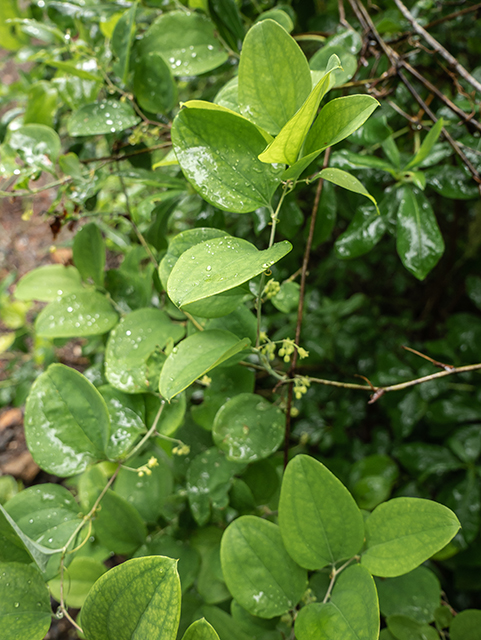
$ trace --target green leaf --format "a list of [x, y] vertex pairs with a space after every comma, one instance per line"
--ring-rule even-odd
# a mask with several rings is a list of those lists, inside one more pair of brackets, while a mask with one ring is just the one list
[[276, 451], [284, 439], [285, 421], [285, 415], [280, 409], [266, 400], [261, 396], [251, 393], [239, 393], [224, 404], [216, 414], [213, 426], [213, 436], [215, 444], [226, 453], [227, 459], [238, 462], [253, 462], [267, 457]]
[[243, 239], [225, 236], [205, 241], [189, 249], [182, 254], [173, 268], [167, 283], [167, 291], [172, 301], [181, 308], [188, 304], [229, 290], [253, 278], [269, 268], [283, 257], [292, 249], [292, 245], [287, 240], [277, 243], [267, 250], [260, 251], [252, 244]]
[[381, 502], [385, 501], [390, 495], [394, 483], [398, 477], [399, 473], [397, 465], [389, 456], [380, 454], [372, 454], [361, 459], [354, 463], [351, 469], [349, 480], [352, 493], [360, 509], [371, 510]]
[[425, 172], [427, 183], [434, 191], [447, 198], [458, 200], [468, 200], [480, 198], [478, 188], [468, 171], [463, 168], [447, 164], [434, 167]]
[[200, 566], [200, 553], [186, 542], [174, 538], [160, 531], [158, 535], [151, 536], [150, 540], [136, 551], [135, 557], [142, 557], [156, 555], [166, 556], [178, 560], [177, 570], [178, 569], [181, 584], [182, 592], [185, 593], [191, 588], [198, 575]]
[[123, 84], [126, 84], [128, 76], [129, 68], [130, 53], [135, 34], [135, 18], [137, 7], [137, 2], [134, 2], [130, 8], [124, 12], [116, 24], [111, 39], [111, 47], [113, 52], [119, 59], [119, 63], [116, 71]]
[[423, 280], [438, 262], [444, 252], [445, 245], [432, 208], [429, 202], [422, 192], [404, 186], [399, 196], [399, 206], [397, 214], [397, 252], [405, 268], [419, 280]]
[[183, 326], [173, 323], [164, 312], [153, 308], [137, 309], [124, 317], [115, 329], [111, 333], [107, 344], [105, 360], [105, 370], [106, 376], [111, 385], [118, 389], [127, 393], [141, 393], [152, 389], [151, 379], [155, 390], [157, 386], [158, 372], [156, 361], [152, 359], [155, 354], [164, 348], [169, 340], [176, 342], [184, 336], [185, 330]]
[[[82, 608], [89, 591], [93, 585], [106, 571], [105, 566], [96, 559], [88, 557], [74, 557], [71, 563], [64, 570], [64, 581], [63, 594], [67, 606], [75, 608]], [[60, 576], [54, 579], [49, 581], [48, 585], [54, 598], [59, 602], [61, 597]]]
[[37, 378], [29, 393], [25, 411], [25, 433], [28, 447], [38, 465], [47, 472], [63, 477], [73, 475], [82, 471], [93, 461], [105, 458], [104, 452], [108, 442], [110, 431], [110, 420], [106, 405], [100, 394], [88, 380], [75, 370], [60, 364], [53, 364]]
[[196, 621], [189, 626], [182, 638], [182, 640], [219, 640], [219, 636], [213, 627], [203, 618]]
[[338, 56], [334, 56], [329, 62], [326, 72], [309, 95], [304, 103], [291, 119], [285, 124], [275, 139], [259, 157], [262, 162], [271, 163], [279, 162], [291, 165], [295, 163], [310, 127], [316, 115], [320, 103], [330, 87], [331, 83], [331, 73], [340, 66]]
[[232, 356], [249, 347], [251, 341], [247, 338], [239, 340], [234, 334], [227, 331], [219, 330], [207, 330], [192, 335], [180, 342], [173, 350], [165, 362], [160, 376], [159, 389], [162, 396], [168, 401], [185, 389], [197, 379]]
[[481, 610], [477, 609], [467, 609], [460, 612], [452, 619], [449, 630], [450, 634], [450, 640], [477, 640], [481, 623]]
[[135, 65], [134, 72], [133, 90], [137, 101], [142, 109], [155, 113], [167, 113], [173, 108], [177, 100], [177, 89], [172, 77], [170, 68], [159, 53], [152, 52], [138, 58]]
[[377, 640], [379, 632], [379, 607], [375, 585], [372, 577], [366, 569], [358, 564], [344, 570], [336, 581], [329, 601], [325, 603], [312, 603], [301, 609], [295, 623], [295, 633], [298, 640], [360, 640]]
[[39, 571], [33, 567], [13, 562], [9, 563], [0, 563], [0, 625], [3, 640], [43, 640], [50, 627], [52, 615], [49, 592]]
[[334, 71], [332, 86], [337, 87], [346, 83], [353, 77], [357, 69], [357, 57], [350, 52], [341, 44], [327, 44], [316, 52], [309, 61], [310, 70], [324, 72], [328, 66], [329, 60], [333, 54], [340, 59], [340, 66]]
[[433, 621], [435, 616], [435, 610], [440, 606], [441, 594], [441, 587], [438, 579], [434, 573], [423, 565], [401, 577], [383, 579], [375, 578], [378, 592], [381, 612], [385, 617], [397, 614], [406, 616], [420, 623], [429, 623]]
[[152, 52], [159, 53], [170, 67], [174, 76], [193, 76], [201, 74], [216, 68], [228, 60], [228, 55], [215, 36], [214, 26], [210, 20], [198, 13], [186, 13], [182, 11], [171, 11], [159, 16], [147, 31], [141, 41], [139, 49], [141, 56]]
[[2, 505], [0, 503], [0, 562], [13, 562], [26, 564], [30, 564], [33, 560], [37, 565], [41, 571], [45, 570], [51, 554], [50, 550], [34, 542], [24, 534]]
[[123, 131], [137, 124], [140, 120], [130, 104], [112, 99], [107, 99], [82, 106], [71, 115], [67, 123], [67, 127], [69, 135], [74, 137], [79, 136], [87, 136], [105, 134]]
[[323, 465], [313, 458], [305, 455], [297, 455], [288, 465], [285, 472], [282, 485], [279, 506], [279, 524], [283, 540], [287, 550], [297, 563], [308, 569], [319, 569], [325, 566], [351, 557], [359, 552], [363, 544], [364, 532], [362, 515], [351, 495], [341, 482]]
[[[104, 81], [101, 76], [92, 73], [82, 68], [82, 62], [74, 64], [75, 63], [48, 58], [48, 65], [56, 68], [64, 72], [69, 75], [77, 77], [86, 80], [100, 83]], [[94, 66], [97, 70], [97, 65], [95, 59], [91, 59], [93, 60], [89, 66]]]
[[40, 312], [35, 322], [35, 330], [38, 336], [48, 338], [69, 338], [105, 334], [117, 324], [118, 316], [107, 298], [100, 293], [85, 289], [74, 293], [68, 294], [52, 302]]
[[362, 556], [362, 563], [374, 575], [385, 577], [395, 577], [411, 571], [444, 547], [454, 537], [460, 526], [458, 519], [450, 509], [433, 501], [416, 498], [395, 498], [378, 506], [365, 522], [366, 534], [366, 549]]
[[248, 32], [243, 44], [239, 67], [239, 104], [241, 113], [271, 134], [276, 135], [301, 107], [311, 91], [312, 83], [308, 63], [299, 46], [282, 26], [270, 19], [256, 23]]
[[48, 166], [55, 162], [60, 154], [61, 148], [61, 143], [58, 134], [51, 128], [42, 124], [26, 124], [11, 132], [8, 137], [8, 143], [11, 148], [21, 152], [26, 163], [30, 165], [44, 165]]
[[54, 123], [54, 115], [58, 106], [58, 98], [57, 91], [53, 85], [49, 82], [44, 81], [40, 81], [31, 85], [28, 94], [28, 101], [23, 120], [25, 124], [40, 124], [52, 128]]
[[279, 24], [290, 34], [294, 28], [294, 24], [290, 16], [284, 10], [280, 9], [272, 9], [262, 13], [256, 18], [255, 23], [257, 23], [267, 19], [273, 20]]
[[345, 189], [364, 196], [371, 200], [375, 207], [378, 215], [380, 214], [376, 199], [371, 195], [359, 180], [347, 172], [336, 168], [327, 168], [322, 170], [319, 174], [320, 179], [326, 180]]
[[73, 247], [73, 260], [84, 281], [88, 281], [90, 277], [98, 287], [103, 287], [105, 263], [106, 259], [103, 238], [98, 226], [94, 223], [89, 223], [81, 228], [74, 238]]
[[221, 545], [221, 558], [223, 574], [230, 592], [242, 607], [254, 615], [264, 618], [270, 618], [282, 614], [296, 606], [303, 594], [307, 585], [307, 572], [296, 564], [285, 550], [278, 525], [254, 516], [242, 516], [230, 524], [224, 533]]
[[0, 40], [2, 43], [2, 48], [12, 51], [16, 51], [24, 44], [26, 39], [20, 31], [19, 27], [15, 24], [7, 23], [7, 20], [19, 19], [21, 15], [17, 0], [4, 0], [0, 5]]
[[366, 207], [359, 207], [345, 232], [338, 237], [334, 245], [337, 256], [342, 259], [352, 259], [363, 255], [373, 249], [383, 236], [387, 228], [385, 219], [371, 206]]
[[397, 640], [439, 640], [439, 636], [436, 630], [431, 626], [426, 624], [422, 624], [404, 615], [393, 615], [388, 617], [387, 621], [388, 629], [392, 635]]
[[175, 640], [180, 616], [180, 583], [176, 567], [176, 561], [162, 556], [131, 559], [110, 570], [95, 583], [88, 595], [82, 610], [82, 625], [86, 640], [110, 640], [115, 637], [124, 640]]
[[259, 154], [265, 149], [266, 139], [256, 126], [241, 116], [216, 105], [206, 106], [202, 103], [203, 107], [184, 107], [176, 117], [172, 126], [172, 139], [176, 155], [185, 176], [204, 199], [223, 210], [241, 213], [246, 213], [262, 206], [269, 206], [273, 194], [280, 182], [283, 167], [276, 165], [267, 165], [258, 159]]
[[110, 438], [105, 452], [110, 460], [119, 460], [127, 453], [142, 433], [146, 431], [144, 420], [145, 409], [143, 399], [138, 396], [125, 393], [109, 385], [104, 385], [98, 389], [106, 403], [110, 418], [111, 424], [111, 429]]
[[95, 534], [99, 541], [109, 552], [124, 555], [130, 555], [144, 543], [147, 535], [145, 524], [136, 508], [130, 504], [127, 500], [110, 489], [108, 489], [101, 502], [101, 508], [96, 515], [94, 526]]
[[300, 293], [300, 285], [295, 282], [285, 281], [281, 286], [279, 291], [271, 300], [274, 307], [283, 313], [290, 313], [298, 308]]
[[208, 11], [219, 32], [220, 36], [234, 52], [239, 52], [239, 43], [243, 40], [245, 32], [240, 12], [235, 0], [207, 0]]
[[[224, 610], [217, 606], [208, 606], [204, 605], [200, 610], [200, 612], [217, 631], [220, 640], [254, 640], [254, 637], [250, 634], [246, 633], [235, 619]], [[279, 640], [276, 636], [273, 640]], [[264, 639], [269, 640], [269, 638]]]
[[440, 118], [430, 130], [425, 138], [417, 152], [405, 166], [404, 171], [411, 169], [421, 164], [429, 155], [433, 147], [436, 143], [440, 135], [444, 125], [443, 118]]
[[38, 300], [44, 302], [50, 302], [57, 299], [60, 296], [84, 291], [80, 274], [76, 268], [72, 266], [65, 266], [58, 264], [53, 265], [47, 265], [34, 269], [23, 276], [17, 284], [14, 295], [16, 299], [23, 300]]

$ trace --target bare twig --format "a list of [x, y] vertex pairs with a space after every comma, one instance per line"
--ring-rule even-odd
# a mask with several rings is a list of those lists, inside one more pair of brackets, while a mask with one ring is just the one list
[[81, 161], [81, 163], [86, 164], [102, 161], [107, 163], [110, 162], [119, 162], [126, 159], [139, 155], [147, 153], [172, 146], [171, 141], [148, 147], [142, 149], [138, 149], [130, 153], [118, 156], [106, 156], [98, 158], [89, 158]]

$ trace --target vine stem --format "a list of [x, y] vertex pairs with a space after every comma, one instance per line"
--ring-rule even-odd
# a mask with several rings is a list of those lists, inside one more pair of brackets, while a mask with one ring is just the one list
[[354, 560], [358, 558], [358, 556], [354, 556], [347, 561], [340, 567], [337, 569], [333, 566], [330, 578], [330, 582], [327, 591], [323, 600], [323, 604], [328, 602], [332, 592], [337, 576]]

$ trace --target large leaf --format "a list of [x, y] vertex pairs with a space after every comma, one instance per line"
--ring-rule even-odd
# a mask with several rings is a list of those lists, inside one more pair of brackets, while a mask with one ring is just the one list
[[333, 183], [345, 189], [364, 196], [371, 200], [375, 207], [378, 215], [380, 215], [376, 199], [372, 196], [357, 178], [349, 173], [337, 168], [327, 168], [322, 170], [319, 174], [319, 178]]
[[452, 619], [449, 630], [451, 640], [475, 640], [479, 634], [479, 631], [481, 623], [481, 611], [478, 609], [468, 609], [460, 612]]
[[169, 296], [178, 307], [182, 307], [188, 304], [229, 290], [253, 278], [269, 268], [288, 253], [292, 249], [292, 245], [287, 241], [277, 243], [267, 250], [260, 251], [252, 244], [243, 239], [226, 236], [215, 238], [196, 245], [184, 252], [180, 257], [173, 268], [167, 283], [167, 289]]
[[268, 19], [257, 23], [249, 31], [244, 40], [239, 67], [239, 104], [241, 113], [273, 135], [277, 134], [282, 128], [301, 107], [311, 91], [312, 83], [308, 64], [306, 58], [298, 45], [285, 29], [272, 20]]
[[207, 103], [202, 107], [184, 107], [176, 117], [172, 127], [172, 139], [176, 155], [184, 174], [204, 199], [223, 210], [246, 213], [263, 206], [269, 206], [273, 194], [280, 182], [283, 167], [279, 165], [267, 165], [258, 159], [259, 154], [263, 151], [266, 145], [266, 139], [256, 126], [234, 112]]
[[84, 290], [79, 272], [74, 266], [65, 266], [56, 264], [39, 267], [27, 273], [21, 278], [16, 287], [14, 297], [20, 300], [38, 300], [44, 302], [50, 302], [57, 299], [60, 296], [80, 292]]
[[283, 541], [290, 555], [302, 566], [309, 569], [319, 569], [325, 566], [353, 556], [360, 551], [363, 543], [364, 531], [362, 515], [351, 495], [341, 482], [323, 465], [310, 456], [298, 455], [288, 464], [283, 480], [279, 505], [279, 523]]
[[453, 512], [445, 506], [429, 500], [403, 497], [393, 499], [378, 506], [365, 521], [366, 535], [366, 549], [362, 556], [362, 563], [374, 575], [385, 577], [395, 577], [411, 571], [444, 547], [454, 536], [461, 525]]
[[270, 618], [282, 614], [296, 606], [303, 594], [307, 584], [307, 573], [292, 560], [284, 547], [278, 526], [266, 520], [253, 516], [242, 516], [229, 525], [223, 536], [221, 546], [221, 557], [223, 574], [230, 592], [240, 605], [254, 615], [264, 618]]
[[15, 51], [25, 44], [25, 37], [20, 31], [19, 27], [15, 24], [8, 23], [7, 20], [20, 19], [21, 15], [17, 0], [3, 0], [0, 4], [0, 39], [2, 43], [2, 48], [12, 51]]
[[105, 263], [106, 259], [103, 238], [98, 226], [94, 223], [89, 223], [81, 228], [74, 238], [73, 249], [73, 257], [74, 263], [81, 275], [84, 281], [88, 281], [90, 277], [98, 287], [103, 287]]
[[169, 401], [200, 377], [232, 356], [249, 347], [250, 341], [247, 337], [240, 340], [233, 334], [228, 331], [218, 330], [208, 330], [191, 335], [179, 343], [173, 350], [165, 362], [160, 376], [159, 387], [162, 396]]
[[25, 433], [28, 446], [34, 459], [41, 468], [48, 472], [61, 476], [69, 476], [81, 472], [93, 461], [105, 458], [104, 452], [110, 435], [110, 420], [106, 405], [100, 394], [88, 380], [75, 370], [60, 364], [53, 364], [37, 378], [27, 399], [25, 414]]
[[52, 611], [51, 612], [49, 592], [40, 573], [34, 567], [13, 562], [9, 563], [0, 563], [0, 626], [2, 640], [42, 640], [48, 631], [51, 623]]
[[142, 55], [136, 62], [134, 72], [134, 93], [141, 108], [154, 113], [164, 113], [170, 111], [173, 107], [177, 98], [177, 91], [170, 68], [159, 53], [152, 52]]
[[215, 36], [214, 25], [204, 16], [198, 13], [186, 13], [182, 11], [171, 11], [158, 17], [147, 31], [140, 43], [140, 52], [142, 56], [151, 53], [159, 53], [170, 66], [172, 73], [176, 76], [194, 76], [214, 69], [224, 63], [229, 57]]
[[296, 639], [301, 640], [356, 640], [377, 640], [379, 632], [379, 607], [375, 585], [372, 577], [366, 569], [358, 564], [344, 570], [336, 581], [330, 600], [325, 603], [313, 603], [301, 609], [295, 623]]
[[52, 302], [40, 312], [35, 322], [35, 331], [39, 336], [49, 338], [69, 338], [104, 334], [117, 324], [118, 316], [106, 296], [94, 291], [85, 289], [64, 296]]
[[137, 115], [132, 107], [126, 102], [122, 102], [112, 99], [107, 99], [100, 101], [88, 104], [81, 107], [71, 115], [67, 123], [68, 132], [70, 136], [87, 136], [112, 133], [123, 131], [137, 124], [140, 119]]
[[444, 241], [436, 220], [432, 207], [424, 194], [418, 190], [413, 190], [408, 186], [404, 186], [401, 191], [397, 216], [397, 251], [406, 269], [418, 279], [423, 280], [438, 262], [444, 252]]
[[180, 584], [175, 560], [161, 556], [153, 556], [129, 560], [107, 572], [95, 583], [88, 595], [82, 610], [82, 626], [87, 640], [110, 640], [114, 638], [125, 640], [175, 640], [180, 616]]

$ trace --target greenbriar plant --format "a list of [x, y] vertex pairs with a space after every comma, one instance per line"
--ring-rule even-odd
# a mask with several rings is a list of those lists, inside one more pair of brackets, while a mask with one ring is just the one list
[[[35, 194], [28, 182], [48, 172], [59, 192], [52, 207], [63, 206], [66, 219], [90, 218], [73, 237], [72, 265], [46, 265], [21, 277], [8, 308], [25, 312], [31, 300], [46, 303], [34, 321], [35, 340], [57, 347], [78, 338], [92, 363], [83, 373], [45, 357], [25, 400], [25, 437], [33, 458], [43, 471], [65, 479], [65, 485], [46, 483], [20, 491], [0, 504], [0, 626], [5, 640], [41, 640], [51, 625], [50, 595], [60, 604], [54, 615], [68, 618], [85, 639], [232, 640], [378, 640], [382, 615], [382, 640], [444, 637], [448, 627], [451, 640], [466, 640], [479, 623], [479, 610], [466, 610], [455, 617], [441, 598], [441, 586], [430, 558], [445, 559], [474, 540], [480, 526], [462, 528], [454, 511], [412, 490], [389, 500], [400, 470], [385, 451], [358, 459], [344, 485], [320, 460], [305, 454], [309, 433], [296, 434], [297, 446], [289, 451], [289, 424], [299, 411], [293, 402], [311, 402], [317, 383], [373, 391], [372, 402], [386, 391], [402, 389], [419, 381], [382, 386], [335, 383], [296, 370], [297, 361], [319, 364], [318, 317], [309, 326], [303, 347], [292, 314], [302, 318], [310, 244], [329, 238], [336, 210], [334, 185], [343, 188], [345, 198], [361, 196], [368, 200], [334, 244], [339, 257], [355, 257], [373, 248], [386, 230], [395, 235], [399, 255], [408, 272], [423, 280], [442, 256], [444, 245], [433, 211], [422, 191], [428, 182], [422, 169], [437, 143], [444, 121], [434, 124], [411, 158], [400, 155], [388, 126], [381, 126], [386, 162], [377, 156], [330, 148], [355, 135], [367, 135], [379, 102], [365, 93], [325, 98], [353, 76], [362, 39], [351, 29], [335, 35], [308, 60], [292, 35], [294, 12], [286, 5], [255, 12], [246, 34], [243, 17], [234, 1], [193, 2], [159, 11], [148, 3], [84, 5], [49, 1], [44, 23], [40, 4], [25, 18], [10, 0], [0, 8], [0, 28], [11, 49], [21, 49], [30, 34], [45, 44], [30, 53], [48, 71], [30, 87], [25, 113], [5, 117], [0, 171], [16, 185], [18, 195]], [[475, 462], [481, 450], [475, 428], [451, 437], [453, 455], [443, 469], [466, 468], [466, 482], [476, 483]], [[304, 217], [295, 196], [314, 183], [317, 195], [307, 252], [303, 259], [297, 242]], [[378, 205], [378, 198], [345, 168], [383, 171], [392, 180]], [[361, 294], [322, 309], [330, 330], [363, 305]], [[419, 450], [410, 443], [397, 446], [396, 458], [422, 472]], [[432, 361], [445, 369], [429, 379], [480, 368], [480, 364], [458, 369]], [[415, 408], [397, 429], [411, 429], [420, 410]], [[268, 303], [280, 313], [282, 328], [269, 320]], [[119, 268], [106, 268], [118, 253], [124, 256]], [[313, 225], [320, 201], [321, 228]], [[286, 466], [277, 452], [284, 441]], [[179, 97], [182, 106], [170, 121]], [[234, 76], [228, 60], [239, 65]]]

